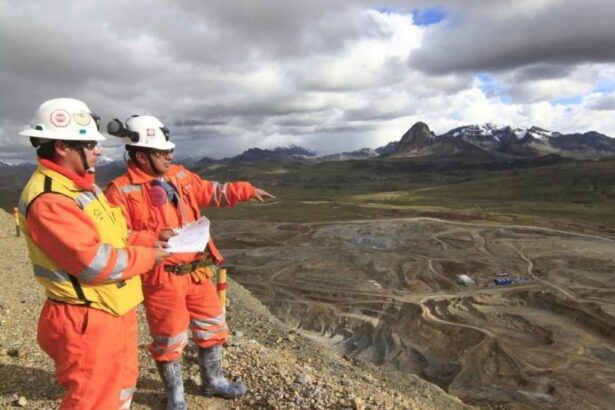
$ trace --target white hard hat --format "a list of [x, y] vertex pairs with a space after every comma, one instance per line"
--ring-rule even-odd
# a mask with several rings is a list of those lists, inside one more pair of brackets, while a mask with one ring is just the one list
[[135, 115], [126, 120], [125, 125], [117, 119], [112, 120], [107, 126], [107, 130], [109, 134], [123, 138], [126, 145], [136, 147], [149, 148], [159, 150], [172, 150], [176, 145], [169, 141], [169, 131], [160, 120], [155, 117], [147, 115]]
[[94, 141], [101, 141], [106, 139], [99, 131], [99, 117], [92, 113], [88, 107], [84, 102], [70, 98], [59, 98], [45, 101], [37, 110], [29, 128], [20, 132], [19, 135], [54, 140], [71, 140]]

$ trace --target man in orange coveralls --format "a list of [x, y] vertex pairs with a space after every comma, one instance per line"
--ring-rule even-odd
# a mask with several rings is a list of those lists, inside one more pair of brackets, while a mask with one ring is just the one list
[[37, 153], [39, 164], [23, 191], [19, 201], [19, 217], [27, 243], [35, 277], [45, 289], [47, 298], [40, 316], [38, 328], [38, 343], [54, 361], [58, 381], [67, 391], [60, 405], [60, 409], [129, 409], [137, 379], [137, 329], [135, 308], [143, 299], [139, 275], [150, 270], [168, 254], [164, 250], [137, 246], [127, 246], [127, 229], [122, 213], [118, 208], [110, 206], [102, 192], [94, 183], [94, 168], [101, 152], [96, 143], [105, 139], [98, 131], [97, 118], [83, 102], [67, 98], [48, 100], [39, 107], [29, 129], [22, 131], [19, 135], [28, 136]]
[[[165, 259], [164, 263], [143, 277], [146, 314], [153, 340], [148, 349], [156, 362], [167, 393], [167, 409], [185, 409], [185, 404], [180, 361], [183, 350], [188, 341], [188, 327], [192, 332], [192, 339], [198, 345], [199, 359], [204, 395], [235, 398], [245, 394], [246, 388], [242, 382], [229, 382], [222, 374], [222, 346], [228, 335], [224, 309], [220, 303], [214, 286], [210, 280], [211, 272], [207, 265], [222, 263], [223, 259], [211, 240], [202, 253], [175, 253]], [[158, 241], [166, 241], [173, 235], [172, 229], [201, 218], [200, 207], [232, 206], [239, 202], [253, 199], [264, 200], [272, 195], [245, 182], [234, 182], [225, 184], [204, 180], [181, 166], [172, 164], [174, 144], [169, 139], [169, 131], [157, 118], [150, 116], [133, 116], [124, 123], [116, 119], [108, 124], [108, 133], [125, 139], [128, 156], [127, 173], [110, 182], [106, 192], [109, 201], [123, 208], [131, 234], [129, 241], [135, 244], [151, 245]]]

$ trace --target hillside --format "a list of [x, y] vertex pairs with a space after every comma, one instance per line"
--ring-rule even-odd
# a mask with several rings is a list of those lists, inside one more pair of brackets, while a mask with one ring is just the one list
[[[435, 386], [407, 373], [385, 372], [363, 361], [342, 358], [286, 327], [246, 290], [231, 280], [229, 289], [230, 301], [228, 316], [233, 336], [226, 350], [226, 367], [231, 375], [245, 380], [251, 392], [243, 398], [235, 401], [205, 398], [198, 395], [199, 380], [195, 349], [188, 347], [184, 362], [184, 374], [189, 408], [229, 409], [247, 409], [251, 408], [280, 409], [304, 408], [323, 409], [464, 409], [470, 408]], [[3, 376], [0, 380], [0, 408], [7, 408], [20, 401], [25, 407], [33, 409], [54, 408], [62, 390], [55, 384], [52, 363], [36, 344], [36, 326], [43, 299], [42, 291], [33, 278], [23, 238], [16, 238], [12, 216], [0, 210], [0, 248], [4, 257], [0, 261], [0, 273], [4, 285], [0, 290], [0, 371]], [[147, 332], [142, 310], [140, 314], [140, 345], [141, 365], [138, 386], [133, 409], [161, 408], [163, 398], [162, 387], [152, 361], [146, 354]]]
[[512, 220], [540, 218], [535, 224], [564, 224], [584, 230], [586, 225], [602, 231], [611, 231], [615, 225], [615, 161], [611, 159], [595, 161], [577, 161], [554, 156], [546, 156], [541, 158], [474, 162], [461, 160], [437, 161], [416, 159], [344, 161], [290, 168], [264, 164], [196, 169], [204, 178], [221, 181], [234, 180], [249, 180], [277, 195], [277, 201], [261, 204], [256, 203], [229, 209], [207, 210], [218, 219], [245, 219], [292, 222], [326, 221], [423, 216], [470, 219], [489, 218]]

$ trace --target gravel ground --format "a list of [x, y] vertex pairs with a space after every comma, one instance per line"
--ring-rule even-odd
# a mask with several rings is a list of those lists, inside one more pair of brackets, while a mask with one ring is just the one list
[[[437, 387], [413, 375], [382, 371], [370, 364], [352, 359], [346, 360], [329, 350], [289, 329], [271, 315], [265, 307], [246, 290], [231, 280], [229, 290], [228, 321], [233, 334], [225, 350], [225, 368], [230, 377], [244, 379], [250, 392], [240, 399], [230, 400], [206, 398], [199, 395], [200, 380], [196, 358], [196, 350], [191, 344], [187, 349], [183, 361], [188, 408], [231, 409], [434, 409], [442, 410], [470, 408]], [[42, 289], [33, 278], [24, 238], [16, 238], [13, 217], [0, 209], [0, 275], [3, 285], [0, 290], [0, 408], [52, 409], [57, 407], [63, 389], [55, 383], [52, 362], [36, 343], [36, 326], [40, 310], [44, 300]], [[164, 398], [163, 389], [153, 362], [147, 355], [145, 347], [149, 338], [142, 310], [140, 307], [140, 371], [133, 409], [163, 409]]]

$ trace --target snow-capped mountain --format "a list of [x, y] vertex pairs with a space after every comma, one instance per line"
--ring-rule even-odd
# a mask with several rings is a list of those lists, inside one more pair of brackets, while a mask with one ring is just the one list
[[[398, 156], [421, 156], [445, 153], [447, 154], [463, 152], [468, 150], [476, 152], [477, 148], [487, 153], [512, 156], [532, 156], [554, 154], [571, 157], [584, 158], [593, 158], [615, 155], [615, 140], [597, 132], [590, 132], [582, 134], [562, 134], [558, 132], [553, 132], [536, 126], [526, 127], [499, 126], [491, 123], [476, 125], [467, 125], [453, 129], [441, 135], [435, 136], [426, 124], [418, 122], [404, 135], [393, 155]], [[409, 139], [410, 134], [414, 136]]]
[[461, 139], [471, 143], [490, 148], [497, 145], [519, 142], [543, 141], [547, 140], [552, 136], [552, 132], [538, 127], [529, 127], [531, 128], [519, 127], [513, 128], [509, 126], [500, 126], [490, 123], [479, 125], [469, 125], [453, 129], [442, 135], [443, 138], [456, 139]]

